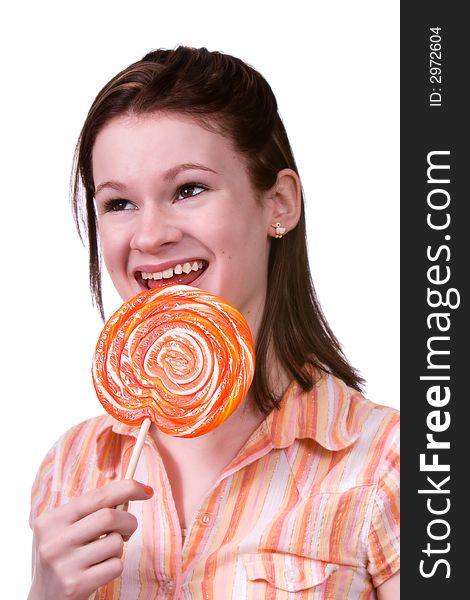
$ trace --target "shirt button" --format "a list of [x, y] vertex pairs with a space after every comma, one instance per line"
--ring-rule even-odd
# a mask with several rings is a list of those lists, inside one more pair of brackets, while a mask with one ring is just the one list
[[287, 581], [293, 583], [297, 582], [301, 580], [301, 574], [299, 569], [295, 567], [291, 567], [291, 568], [285, 570], [285, 576]]
[[165, 583], [165, 589], [168, 591], [172, 591], [174, 588], [174, 584], [172, 580], [167, 580]]
[[203, 525], [208, 526], [212, 523], [212, 515], [209, 513], [204, 513], [200, 515], [200, 520]]

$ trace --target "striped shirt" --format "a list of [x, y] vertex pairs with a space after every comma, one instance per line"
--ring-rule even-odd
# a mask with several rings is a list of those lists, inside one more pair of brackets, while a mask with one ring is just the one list
[[[169, 482], [155, 443], [149, 435], [134, 478], [152, 486], [157, 491], [150, 501], [130, 503], [129, 509], [137, 518], [140, 527], [126, 544], [123, 575], [93, 594], [93, 600], [155, 600], [165, 599], [228, 600], [335, 599], [362, 600], [376, 598], [375, 588], [399, 570], [399, 498], [398, 412], [393, 409], [374, 404], [336, 378], [323, 375], [310, 392], [303, 392], [295, 382], [291, 384], [283, 397], [280, 409], [270, 413], [233, 461], [227, 466], [205, 498], [183, 537]], [[41, 466], [33, 487], [31, 521], [39, 514], [124, 474], [138, 429], [119, 423], [106, 415], [85, 422], [68, 431], [48, 453]]]

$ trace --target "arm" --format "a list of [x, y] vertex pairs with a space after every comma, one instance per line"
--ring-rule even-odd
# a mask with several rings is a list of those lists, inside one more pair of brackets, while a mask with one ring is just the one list
[[377, 588], [377, 596], [378, 600], [400, 600], [400, 573], [399, 571]]

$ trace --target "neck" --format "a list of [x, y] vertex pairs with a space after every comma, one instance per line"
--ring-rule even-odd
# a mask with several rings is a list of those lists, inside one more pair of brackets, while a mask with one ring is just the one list
[[[222, 449], [231, 450], [234, 456], [238, 453], [252, 435], [266, 418], [258, 409], [253, 400], [251, 389], [247, 395], [234, 412], [226, 420], [213, 430], [201, 436], [190, 438], [177, 437], [162, 433], [153, 423], [149, 432], [161, 451], [182, 453], [189, 452], [200, 452], [202, 457], [205, 453], [212, 458]], [[282, 396], [290, 383], [290, 379], [280, 366], [273, 360], [270, 374], [273, 387], [278, 395]]]
[[230, 417], [213, 430], [199, 437], [189, 438], [175, 437], [161, 432], [152, 424], [150, 432], [158, 447], [170, 451], [184, 452], [186, 450], [193, 452], [210, 453], [216, 452], [222, 447], [230, 447], [234, 452], [238, 452], [245, 444], [249, 438], [260, 425], [265, 418], [257, 409], [252, 401], [249, 393]]

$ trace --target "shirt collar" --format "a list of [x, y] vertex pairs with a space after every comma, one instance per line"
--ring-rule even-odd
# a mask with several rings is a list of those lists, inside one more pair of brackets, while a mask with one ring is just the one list
[[130, 425], [120, 422], [113, 418], [112, 421], [113, 421], [112, 426], [112, 431], [120, 435], [128, 436], [137, 437], [140, 429], [140, 425]]
[[[317, 380], [311, 390], [303, 391], [296, 381], [291, 382], [281, 400], [280, 408], [272, 411], [261, 426], [261, 431], [269, 437], [273, 448], [285, 448], [291, 445], [295, 439], [311, 438], [327, 450], [335, 451], [344, 449], [351, 445], [358, 439], [363, 425], [375, 405], [364, 398], [361, 393], [349, 387], [337, 377], [316, 371]], [[98, 444], [102, 435], [111, 431], [122, 436], [137, 437], [140, 427], [128, 425], [109, 417], [109, 424], [100, 434], [97, 440]]]
[[351, 445], [358, 439], [363, 425], [375, 405], [364, 398], [360, 393], [346, 385], [343, 381], [329, 374], [316, 372], [317, 380], [312, 389], [304, 392], [295, 381], [290, 384], [281, 401], [280, 408], [272, 412], [266, 420], [274, 448], [284, 448], [290, 446], [295, 440], [308, 438], [312, 439], [325, 448], [334, 451], [341, 450]]

